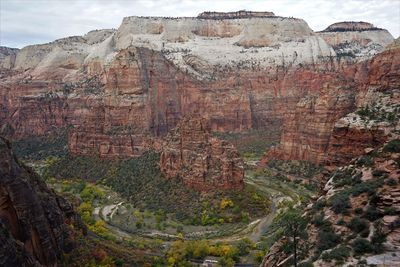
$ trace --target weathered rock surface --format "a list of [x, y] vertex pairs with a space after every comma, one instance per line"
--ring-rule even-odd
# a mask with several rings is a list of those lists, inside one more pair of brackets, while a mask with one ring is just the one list
[[[75, 213], [71, 204], [63, 198], [57, 195], [51, 190], [46, 185], [37, 174], [27, 167], [18, 162], [11, 150], [10, 144], [4, 139], [0, 137], [0, 226], [1, 230], [0, 239], [1, 248], [0, 253], [0, 266], [57, 266], [63, 257], [63, 253], [69, 253], [74, 247], [73, 236], [73, 231], [85, 230], [79, 216]], [[71, 229], [72, 223], [75, 230]]]
[[[365, 148], [378, 146], [388, 139], [388, 134], [393, 134], [398, 127], [400, 99], [398, 93], [400, 86], [400, 49], [394, 44], [387, 49], [370, 60], [345, 68], [339, 76], [327, 81], [323, 87], [315, 94], [309, 94], [298, 102], [292, 112], [287, 114], [284, 120], [284, 127], [280, 145], [272, 150], [266, 158], [298, 159], [305, 160], [320, 164], [328, 162], [333, 165], [339, 165], [347, 162], [352, 158], [362, 154]], [[367, 107], [370, 109], [367, 116], [361, 117], [355, 113], [350, 113]]]
[[15, 48], [11, 48], [2, 46], [0, 46], [0, 69], [10, 69], [14, 67], [16, 55], [18, 53], [19, 49]]
[[253, 11], [239, 10], [241, 11], [233, 12], [203, 12], [198, 15], [197, 18], [206, 19], [237, 19], [244, 18], [263, 17], [267, 17], [274, 16], [276, 15], [272, 12], [259, 12]]
[[387, 30], [374, 27], [372, 24], [365, 22], [341, 22], [330, 25], [323, 31], [316, 33], [335, 49], [336, 54], [339, 59], [343, 58], [351, 61], [363, 59], [366, 59], [380, 52], [393, 41], [393, 37]]
[[[317, 163], [325, 160], [332, 131], [337, 120], [361, 106], [361, 87], [366, 92], [368, 87], [395, 87], [398, 83], [398, 60], [396, 47], [381, 53], [368, 63], [350, 67], [354, 62], [338, 63], [336, 52], [318, 33], [314, 33], [302, 19], [277, 17], [270, 13], [246, 12], [228, 13], [206, 13], [194, 18], [126, 17], [117, 30], [104, 30], [94, 31], [82, 36], [69, 37], [46, 44], [25, 47], [16, 54], [14, 67], [7, 70], [0, 80], [0, 117], [1, 131], [8, 136], [18, 140], [33, 135], [46, 135], [62, 127], [72, 127], [69, 136], [69, 149], [74, 154], [98, 154], [104, 157], [122, 157], [139, 155], [175, 127], [184, 114], [200, 114], [210, 122], [212, 131], [237, 132], [253, 129], [275, 132], [280, 132], [285, 124], [280, 153], [285, 158], [309, 160]], [[380, 36], [371, 43], [381, 44], [375, 51], [380, 51], [392, 37], [379, 32]], [[331, 31], [323, 32], [338, 36], [343, 33], [331, 26]], [[370, 28], [363, 24], [361, 33], [367, 33]], [[312, 123], [307, 124], [302, 114]]]
[[243, 189], [244, 165], [243, 161], [234, 147], [229, 143], [211, 136], [210, 126], [206, 119], [199, 117], [185, 117], [167, 137], [162, 149], [160, 161], [160, 170], [169, 178], [176, 178], [181, 179], [184, 185], [201, 191], [216, 190], [220, 189], [225, 190], [239, 190]]

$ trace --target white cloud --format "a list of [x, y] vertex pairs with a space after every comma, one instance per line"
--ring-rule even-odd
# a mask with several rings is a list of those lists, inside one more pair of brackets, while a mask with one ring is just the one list
[[118, 28], [123, 17], [136, 15], [141, 16], [194, 16], [203, 11], [234, 11], [242, 9], [260, 11], [272, 11], [281, 16], [291, 16], [304, 19], [314, 31], [322, 30], [332, 23], [340, 21], [368, 21], [378, 27], [388, 29], [394, 37], [398, 37], [400, 33], [400, 0], [338, 0], [334, 1], [322, 0], [215, 0], [170, 0], [166, 1], [158, 0], [53, 0], [0, 0], [0, 45], [15, 47], [22, 47], [30, 44], [48, 42], [58, 38], [74, 35], [81, 35], [93, 29], [112, 28]]

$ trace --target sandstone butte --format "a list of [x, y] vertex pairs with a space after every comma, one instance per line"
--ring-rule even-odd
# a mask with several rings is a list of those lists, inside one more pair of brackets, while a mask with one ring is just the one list
[[[205, 12], [198, 17], [171, 18], [155, 17], [125, 17], [118, 29], [92, 31], [83, 36], [68, 37], [45, 44], [28, 46], [19, 50], [4, 48], [0, 49], [0, 124], [2, 133], [13, 140], [55, 133], [61, 128], [69, 128], [68, 142], [70, 153], [77, 155], [99, 155], [103, 157], [134, 157], [153, 147], [178, 125], [183, 117], [201, 115], [207, 122], [210, 131], [223, 132], [240, 132], [251, 130], [281, 132], [280, 144], [268, 154], [264, 161], [271, 157], [304, 160], [319, 164], [342, 164], [366, 146], [373, 146], [387, 139], [383, 128], [376, 127], [370, 131], [344, 123], [341, 119], [358, 108], [366, 105], [376, 94], [399, 90], [400, 52], [398, 45], [384, 50], [394, 40], [389, 32], [364, 22], [345, 22], [333, 25], [321, 32], [313, 32], [304, 20], [277, 16], [269, 12], [264, 13], [239, 11], [230, 13]], [[187, 152], [171, 152], [160, 164], [166, 173], [187, 175], [181, 170], [167, 169], [164, 164], [187, 164], [191, 159], [180, 160], [172, 158]], [[207, 139], [204, 144], [210, 148], [227, 146]], [[204, 166], [191, 170], [200, 178]], [[353, 146], [355, 140], [361, 140], [358, 147]], [[177, 143], [169, 142], [172, 151]], [[226, 187], [227, 177], [220, 184]], [[225, 160], [237, 162], [234, 157]], [[177, 135], [186, 134], [178, 129]], [[199, 187], [209, 187], [206, 182]], [[186, 180], [189, 185], [197, 182]], [[214, 157], [200, 153], [199, 156]]]

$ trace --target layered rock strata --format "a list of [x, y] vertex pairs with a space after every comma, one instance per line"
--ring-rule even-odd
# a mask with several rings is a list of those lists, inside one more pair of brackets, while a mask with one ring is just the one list
[[[400, 86], [400, 47], [395, 43], [387, 49], [370, 60], [346, 68], [338, 79], [331, 80], [326, 84], [324, 89], [313, 95], [309, 94], [296, 104], [296, 108], [284, 118], [284, 127], [279, 146], [270, 151], [266, 159], [277, 157], [284, 159], [296, 159], [305, 160], [320, 164], [327, 163], [334, 165], [339, 165], [347, 162], [352, 158], [363, 153], [364, 149], [370, 146], [374, 147], [378, 146], [388, 139], [398, 127], [399, 117], [399, 103], [398, 90]], [[364, 115], [360, 116], [363, 112], [368, 112]]]
[[[117, 30], [102, 30], [90, 32], [86, 35], [65, 38], [46, 44], [26, 47], [17, 52], [13, 67], [5, 72], [0, 81], [0, 119], [2, 132], [15, 139], [52, 133], [61, 127], [70, 127], [69, 146], [71, 153], [80, 155], [97, 154], [103, 157], [123, 157], [139, 155], [175, 127], [184, 114], [202, 114], [210, 123], [212, 131], [229, 132], [239, 132], [253, 129], [278, 133], [285, 124], [282, 145], [285, 157], [322, 162], [326, 153], [331, 132], [336, 121], [359, 106], [357, 93], [353, 89], [368, 85], [375, 86], [383, 81], [394, 86], [397, 82], [394, 58], [380, 57], [368, 65], [362, 64], [352, 68], [337, 62], [337, 54], [330, 44], [325, 41], [320, 33], [314, 33], [302, 19], [275, 17], [266, 13], [239, 12], [225, 14], [228, 19], [216, 19], [222, 14], [206, 13], [197, 18], [126, 17]], [[309, 128], [296, 121], [302, 112], [313, 121]], [[390, 35], [373, 41], [383, 47], [391, 39]], [[318, 129], [317, 135], [313, 129]]]
[[383, 50], [388, 45], [393, 41], [393, 37], [387, 30], [378, 28], [367, 22], [340, 22], [331, 25], [324, 30], [316, 34], [321, 37], [330, 45], [332, 46], [336, 53], [337, 59], [344, 59], [350, 61], [356, 61], [362, 59], [367, 59]]
[[239, 190], [243, 189], [244, 165], [243, 161], [234, 147], [229, 143], [211, 136], [210, 127], [209, 123], [203, 118], [196, 116], [194, 117], [184, 117], [178, 125], [167, 137], [162, 150], [160, 161], [160, 169], [170, 179], [181, 179], [184, 185], [201, 191], [218, 190]]

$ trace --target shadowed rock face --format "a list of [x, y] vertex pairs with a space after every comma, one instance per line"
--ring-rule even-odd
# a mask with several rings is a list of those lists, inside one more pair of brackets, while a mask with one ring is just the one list
[[70, 252], [74, 247], [74, 243], [71, 238], [72, 230], [67, 224], [74, 224], [76, 230], [81, 229], [85, 231], [84, 227], [80, 220], [79, 216], [75, 213], [71, 204], [63, 198], [57, 195], [47, 187], [40, 177], [29, 168], [19, 163], [15, 157], [7, 140], [0, 137], [0, 227], [1, 231], [0, 238], [0, 242], [2, 249], [0, 251], [0, 266], [57, 266], [64, 253]]
[[183, 118], [176, 128], [168, 135], [163, 146], [160, 162], [160, 170], [169, 178], [177, 178], [182, 179], [184, 185], [200, 191], [219, 190], [239, 190], [243, 189], [244, 164], [238, 153], [232, 144], [218, 139], [210, 135], [210, 126], [206, 120], [197, 116]]

